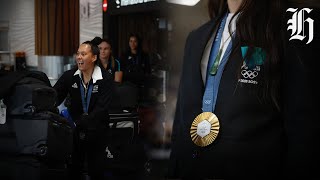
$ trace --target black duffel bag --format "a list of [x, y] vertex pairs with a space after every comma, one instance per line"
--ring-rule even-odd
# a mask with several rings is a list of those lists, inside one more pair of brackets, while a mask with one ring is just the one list
[[7, 81], [11, 82], [4, 87], [1, 92], [4, 99], [4, 102], [7, 106], [7, 115], [21, 115], [30, 114], [43, 111], [48, 111], [57, 112], [57, 108], [55, 105], [57, 94], [55, 90], [54, 90], [49, 82], [48, 78], [45, 73], [37, 71], [34, 71], [26, 73], [13, 73], [6, 76], [0, 78], [0, 81]]

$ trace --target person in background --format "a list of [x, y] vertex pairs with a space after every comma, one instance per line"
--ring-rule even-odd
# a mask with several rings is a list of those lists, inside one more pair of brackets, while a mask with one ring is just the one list
[[122, 55], [120, 59], [121, 61], [124, 73], [124, 81], [129, 81], [139, 86], [144, 84], [143, 83], [144, 79], [151, 73], [151, 69], [148, 55], [142, 50], [142, 44], [141, 44], [139, 36], [136, 34], [131, 34], [130, 33], [128, 45], [129, 44], [128, 50], [124, 53]]
[[189, 34], [185, 45], [184, 58], [171, 140], [172, 140], [168, 177], [175, 179], [306, 179], [319, 179], [319, 135], [320, 131], [319, 118], [315, 105], [314, 95], [308, 71], [305, 64], [308, 60], [299, 58], [299, 49], [294, 49], [291, 42], [286, 39], [286, 0], [209, 0], [208, 7], [211, 20]]
[[100, 38], [100, 37], [96, 37], [92, 40], [98, 45], [100, 52], [100, 61], [99, 63], [101, 67], [102, 67], [110, 73], [114, 77], [114, 81], [117, 82], [121, 83], [122, 81], [123, 73], [121, 70], [120, 62], [113, 56], [112, 49], [111, 41], [110, 40], [105, 38], [103, 39]]
[[102, 138], [108, 126], [109, 117], [108, 114], [108, 107], [111, 101], [113, 83], [110, 74], [100, 68], [97, 64], [99, 60], [99, 47], [90, 41], [85, 41], [79, 47], [76, 56], [77, 67], [67, 71], [61, 76], [54, 86], [57, 93], [57, 105], [61, 104], [68, 94], [70, 102], [68, 109], [70, 115], [76, 126], [74, 133], [74, 145], [72, 157], [71, 173], [70, 174], [72, 179], [80, 180], [83, 172], [84, 163], [88, 162], [88, 173], [91, 179], [92, 180], [99, 180], [103, 179], [103, 159], [105, 147], [104, 148], [105, 140]]

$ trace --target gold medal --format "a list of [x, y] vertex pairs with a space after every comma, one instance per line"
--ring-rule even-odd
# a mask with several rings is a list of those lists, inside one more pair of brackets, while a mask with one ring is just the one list
[[191, 138], [194, 143], [199, 146], [204, 147], [212, 143], [216, 138], [219, 132], [220, 124], [219, 126], [219, 121], [216, 115], [210, 112], [204, 112], [200, 114], [194, 119], [194, 120], [191, 126], [190, 131]]

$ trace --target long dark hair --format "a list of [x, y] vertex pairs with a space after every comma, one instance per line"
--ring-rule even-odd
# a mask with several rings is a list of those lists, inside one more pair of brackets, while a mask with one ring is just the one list
[[[278, 100], [279, 100], [280, 73], [280, 61], [283, 57], [283, 36], [282, 22], [284, 15], [284, 0], [244, 0], [238, 10], [234, 15], [233, 18], [238, 15], [236, 26], [236, 37], [238, 38], [239, 42], [234, 45], [232, 56], [241, 46], [249, 46], [247, 57], [251, 55], [254, 47], [260, 47], [266, 51], [266, 59], [264, 65], [264, 81], [260, 88], [264, 100], [271, 98], [277, 108], [280, 108]], [[210, 18], [220, 20], [224, 14], [228, 12], [227, 0], [208, 0], [208, 10]], [[229, 25], [229, 32], [230, 30], [230, 23]]]
[[111, 53], [110, 51], [109, 62], [111, 59], [111, 65], [113, 70], [115, 67], [115, 59], [112, 52], [113, 47], [112, 49], [112, 44], [110, 40], [106, 38], [104, 38], [100, 41], [102, 42], [100, 43], [105, 42], [110, 45], [110, 47]]
[[[128, 41], [129, 40], [131, 40], [129, 39], [133, 37], [136, 38], [137, 42], [137, 54], [141, 53], [142, 51], [142, 42], [141, 38], [138, 34], [134, 33], [130, 33]], [[128, 45], [127, 53], [129, 53], [130, 55], [131, 51], [130, 46]]]

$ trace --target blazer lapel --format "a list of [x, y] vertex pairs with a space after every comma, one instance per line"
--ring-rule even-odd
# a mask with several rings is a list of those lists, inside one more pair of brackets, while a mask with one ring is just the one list
[[204, 51], [208, 42], [212, 36], [216, 36], [218, 27], [219, 26], [214, 23], [216, 22], [215, 20], [211, 20], [204, 28], [199, 31], [197, 39], [198, 42], [199, 40], [199, 45], [195, 47], [194, 51], [196, 59], [194, 66], [195, 67], [199, 67], [194, 70], [196, 71], [194, 74], [197, 82], [201, 82], [200, 85], [195, 86], [200, 88], [198, 93], [201, 93], [201, 98], [203, 95], [205, 86], [204, 88], [204, 86], [201, 73], [201, 62]]

